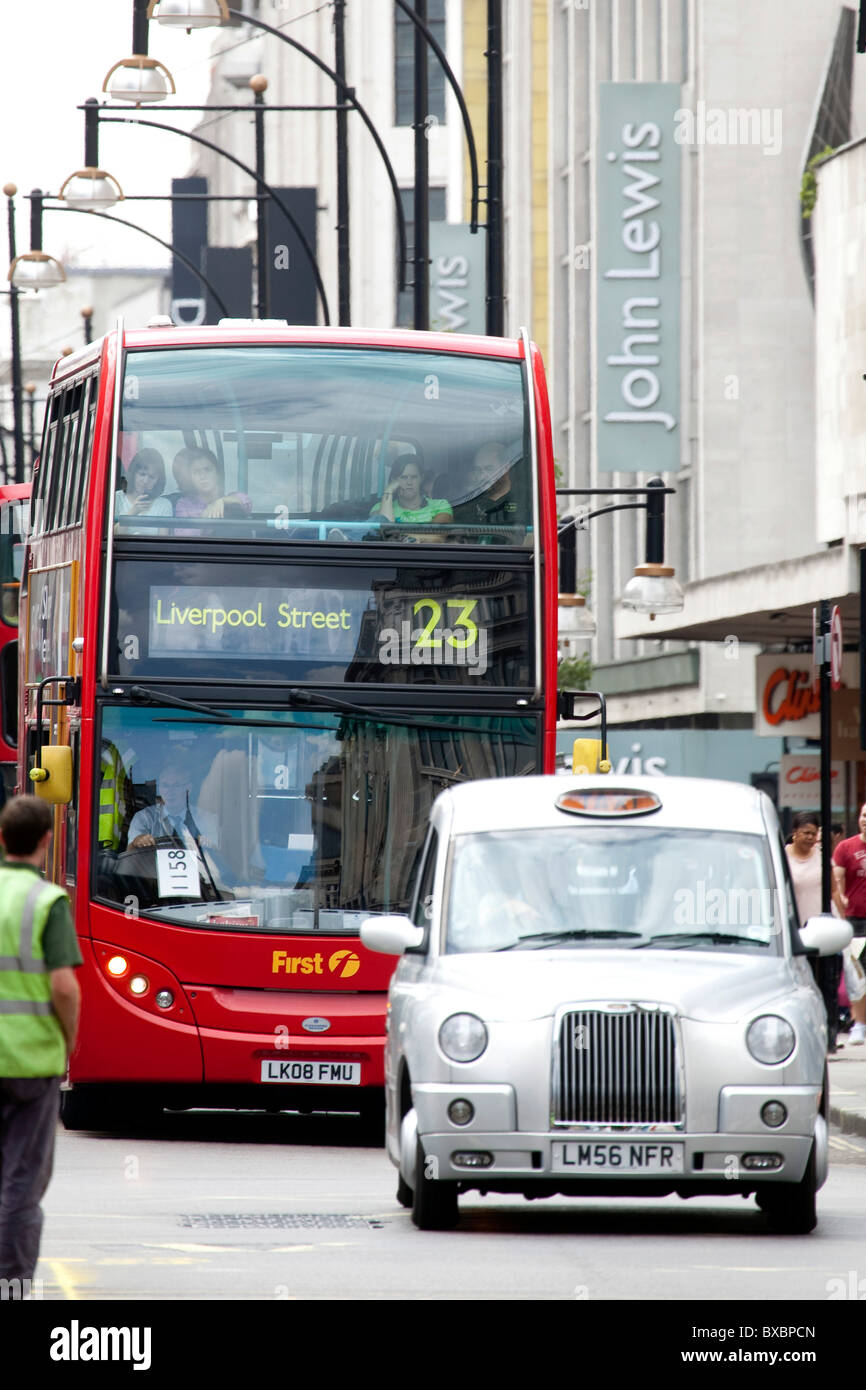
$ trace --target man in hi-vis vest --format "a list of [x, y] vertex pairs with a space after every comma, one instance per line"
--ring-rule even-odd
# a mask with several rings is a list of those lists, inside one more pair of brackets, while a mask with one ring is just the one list
[[0, 838], [6, 857], [0, 868], [0, 1298], [22, 1298], [28, 1295], [38, 1258], [43, 1218], [40, 1203], [51, 1177], [61, 1081], [77, 1034], [80, 992], [73, 968], [83, 964], [67, 897], [62, 888], [43, 879], [42, 870], [52, 837], [53, 812], [48, 804], [30, 795], [11, 799], [0, 813]]

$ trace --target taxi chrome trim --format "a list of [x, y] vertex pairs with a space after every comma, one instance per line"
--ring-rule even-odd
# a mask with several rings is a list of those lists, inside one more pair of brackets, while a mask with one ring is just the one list
[[[602, 1132], [676, 1133], [685, 1128], [685, 1082], [683, 1060], [684, 1052], [680, 1020], [675, 1006], [655, 1002], [587, 1000], [560, 1005], [554, 1014], [551, 1056], [551, 1094], [550, 1123], [552, 1129]], [[586, 1047], [573, 1044], [576, 1051], [587, 1053], [588, 1066], [568, 1068], [563, 1078], [566, 1049], [564, 1034], [567, 1019], [570, 1015], [591, 1020], [586, 1026], [592, 1031], [594, 1018], [600, 1026], [585, 1037]], [[578, 1118], [565, 1118], [561, 1112], [567, 1106], [574, 1112], [582, 1106], [598, 1108], [599, 1104], [615, 1109], [632, 1111], [630, 1115], [584, 1114]], [[614, 1019], [641, 1019], [645, 1026], [631, 1029], [615, 1028]], [[653, 1086], [644, 1086], [648, 1059], [656, 1062]], [[663, 1017], [669, 1021], [666, 1029], [653, 1028], [653, 1021]], [[593, 1091], [589, 1096], [580, 1093], [581, 1080], [589, 1084]], [[658, 1109], [654, 1117], [646, 1113], [647, 1105]], [[563, 1094], [563, 1079], [569, 1094]]]

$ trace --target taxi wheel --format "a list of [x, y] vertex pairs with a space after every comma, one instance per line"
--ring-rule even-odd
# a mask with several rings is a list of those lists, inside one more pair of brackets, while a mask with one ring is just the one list
[[458, 1197], [456, 1181], [437, 1181], [431, 1172], [436, 1162], [434, 1158], [426, 1159], [420, 1140], [416, 1144], [415, 1184], [412, 1196], [412, 1221], [421, 1230], [441, 1230], [452, 1229], [458, 1221]]
[[768, 1187], [758, 1195], [759, 1204], [765, 1212], [771, 1229], [778, 1234], [807, 1234], [813, 1230], [817, 1223], [815, 1152], [813, 1145], [803, 1179], [798, 1183]]
[[408, 1185], [400, 1174], [398, 1177], [398, 1182], [396, 1194], [396, 1200], [404, 1208], [411, 1209], [413, 1205], [414, 1196], [412, 1188]]

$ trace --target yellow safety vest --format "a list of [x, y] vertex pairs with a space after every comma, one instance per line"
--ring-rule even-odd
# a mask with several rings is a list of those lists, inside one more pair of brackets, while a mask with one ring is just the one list
[[0, 866], [0, 1077], [13, 1078], [62, 1075], [66, 1068], [66, 1045], [62, 1028], [52, 1006], [50, 976], [44, 960], [43, 935], [52, 906], [65, 895], [62, 888], [41, 878], [39, 872]]
[[99, 793], [98, 842], [114, 850], [119, 850], [124, 824], [127, 778], [123, 763], [117, 750], [103, 748], [101, 763], [101, 779]]

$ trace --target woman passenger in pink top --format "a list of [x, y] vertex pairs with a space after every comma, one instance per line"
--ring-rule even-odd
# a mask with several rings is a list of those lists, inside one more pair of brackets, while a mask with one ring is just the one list
[[223, 470], [216, 456], [209, 450], [202, 448], [183, 449], [174, 459], [172, 468], [182, 494], [175, 503], [174, 511], [175, 517], [203, 517], [207, 518], [240, 517], [251, 512], [251, 501], [247, 495], [239, 492], [226, 494]]

